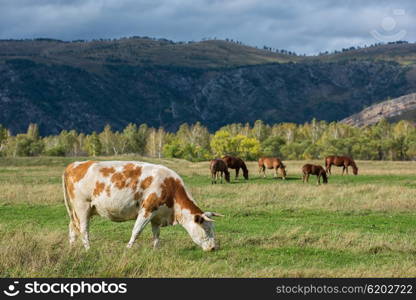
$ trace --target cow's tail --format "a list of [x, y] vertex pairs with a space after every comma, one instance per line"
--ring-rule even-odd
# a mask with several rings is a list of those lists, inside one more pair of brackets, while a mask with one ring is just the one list
[[71, 224], [69, 225], [78, 233], [80, 233], [80, 227], [79, 220], [73, 208], [72, 207], [70, 199], [68, 193], [66, 181], [66, 176], [64, 173], [62, 176], [62, 182], [64, 194], [64, 201], [68, 214], [69, 215]]

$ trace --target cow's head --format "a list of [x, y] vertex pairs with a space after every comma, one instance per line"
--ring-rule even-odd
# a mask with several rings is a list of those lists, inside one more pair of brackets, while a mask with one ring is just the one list
[[218, 216], [223, 216], [217, 213], [211, 212], [205, 212], [201, 214], [196, 214], [185, 224], [183, 224], [186, 229], [194, 242], [198, 245], [205, 251], [211, 251], [215, 250], [219, 248], [219, 246], [215, 240], [214, 229], [214, 221], [211, 217]]

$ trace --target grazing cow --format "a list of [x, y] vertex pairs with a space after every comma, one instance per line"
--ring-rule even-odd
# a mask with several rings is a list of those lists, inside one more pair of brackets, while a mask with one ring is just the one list
[[237, 179], [238, 178], [240, 167], [243, 171], [243, 175], [246, 180], [250, 179], [249, 178], [248, 175], [248, 171], [247, 167], [245, 163], [241, 158], [229, 156], [225, 156], [222, 158], [226, 164], [228, 168], [237, 170], [236, 171], [236, 172], [235, 178]]
[[282, 177], [282, 179], [286, 179], [286, 171], [285, 169], [286, 167], [281, 160], [282, 159], [271, 157], [261, 157], [258, 161], [259, 170], [259, 174], [263, 173], [263, 176], [266, 177], [266, 173], [265, 172], [266, 168], [269, 169], [275, 169], [275, 174], [274, 176], [278, 177], [278, 169], [280, 169]]
[[220, 176], [221, 182], [222, 183], [223, 174], [227, 183], [231, 182], [230, 181], [230, 174], [229, 172], [226, 163], [221, 159], [217, 158], [212, 160], [211, 160], [210, 164], [211, 178], [211, 182], [212, 184], [217, 183], [218, 176]]
[[323, 179], [323, 183], [326, 184], [328, 183], [327, 175], [326, 172], [322, 166], [309, 164], [305, 164], [302, 168], [303, 176], [303, 182], [308, 182], [308, 181], [310, 174], [315, 175], [317, 175], [317, 182], [319, 186], [320, 184], [320, 180], [321, 176]]
[[325, 158], [325, 162], [326, 172], [330, 174], [331, 174], [331, 169], [332, 165], [334, 165], [338, 167], [343, 167], [342, 174], [343, 176], [345, 170], [348, 175], [348, 167], [351, 166], [353, 170], [353, 175], [358, 175], [358, 168], [352, 158], [347, 156], [328, 156]]
[[169, 225], [180, 224], [186, 229], [193, 241], [205, 250], [213, 250], [217, 248], [214, 236], [213, 223], [212, 217], [221, 215], [210, 212], [203, 212], [196, 204], [185, 188], [182, 179], [172, 170], [160, 165], [131, 161], [108, 161], [102, 162], [89, 161], [85, 162], [75, 162], [67, 166], [63, 175], [64, 198], [66, 207], [70, 217], [69, 232], [69, 238], [71, 245], [80, 233], [85, 249], [90, 247], [88, 232], [89, 218], [94, 215], [100, 215], [113, 221], [120, 222], [130, 220], [136, 220], [127, 247], [130, 248], [146, 225], [151, 221], [154, 247], [158, 247], [160, 227]]

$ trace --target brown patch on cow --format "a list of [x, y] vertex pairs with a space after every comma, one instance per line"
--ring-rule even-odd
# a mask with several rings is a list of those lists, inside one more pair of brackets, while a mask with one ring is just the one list
[[159, 198], [155, 193], [150, 194], [145, 200], [142, 205], [145, 210], [147, 215], [158, 208], [160, 206], [165, 205], [170, 208], [174, 207], [174, 203], [177, 203], [181, 209], [188, 209], [191, 214], [203, 214], [202, 210], [190, 199], [183, 185], [179, 179], [175, 179], [171, 177], [166, 178], [161, 185], [161, 194]]
[[143, 195], [143, 193], [139, 191], [135, 192], [134, 196], [134, 200], [136, 200], [136, 201], [141, 199]]
[[95, 185], [95, 190], [94, 188], [93, 194], [94, 196], [98, 196], [104, 191], [105, 185], [104, 183], [100, 182], [97, 181]]
[[140, 185], [140, 187], [144, 190], [148, 188], [151, 184], [153, 180], [153, 178], [154, 177], [151, 176], [147, 177], [143, 180], [142, 181]]
[[75, 168], [72, 163], [69, 167], [71, 168], [68, 171], [69, 174], [74, 183], [77, 182], [78, 182], [83, 179], [89, 168], [95, 161], [89, 161], [78, 164]]
[[132, 163], [127, 163], [129, 164], [124, 165], [123, 169], [121, 172], [117, 172], [112, 175], [111, 180], [115, 185], [117, 188], [122, 189], [125, 187], [131, 187], [134, 191], [137, 187], [142, 168]]
[[121, 173], [117, 173], [119, 172], [115, 173], [114, 173], [111, 178], [111, 182], [115, 184], [115, 186], [119, 189], [123, 189], [125, 187], [126, 183], [126, 181], [124, 175]]
[[126, 164], [123, 169], [123, 174], [126, 178], [130, 178], [132, 181], [139, 178], [141, 176], [141, 172], [142, 168], [133, 164], [134, 163], [128, 163], [130, 164]]
[[89, 168], [96, 161], [89, 161], [78, 164], [75, 168], [74, 163], [69, 164], [65, 170], [64, 174], [67, 191], [70, 198], [73, 199], [75, 198], [75, 189], [74, 184], [79, 181], [83, 179]]
[[189, 198], [183, 185], [178, 179], [176, 179], [176, 183], [177, 187], [176, 189], [174, 199], [175, 197], [175, 202], [183, 209], [188, 209], [191, 213], [192, 214], [201, 214], [203, 213], [201, 209]]
[[107, 197], [110, 197], [111, 195], [111, 190], [109, 185], [108, 187], [107, 185], [106, 190]]
[[99, 170], [101, 174], [105, 177], [107, 177], [111, 174], [115, 172], [115, 171], [114, 167], [106, 167], [102, 168]]
[[165, 205], [169, 207], [169, 208], [173, 208], [174, 204], [174, 200], [177, 184], [174, 178], [170, 177], [165, 179], [161, 185], [161, 194], [159, 198], [155, 192], [151, 194], [144, 200], [142, 205], [145, 210], [145, 216], [147, 216], [152, 212], [160, 207], [160, 206]]
[[142, 206], [145, 211], [144, 217], [145, 215], [145, 217], [149, 216], [150, 213], [158, 209], [158, 208], [161, 204], [161, 200], [157, 195], [156, 193], [151, 193], [144, 201], [142, 205]]

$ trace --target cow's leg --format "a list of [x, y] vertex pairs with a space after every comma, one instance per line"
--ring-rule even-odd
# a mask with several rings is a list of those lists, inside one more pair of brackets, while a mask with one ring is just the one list
[[82, 208], [77, 208], [76, 213], [79, 219], [80, 229], [81, 236], [84, 247], [88, 250], [90, 248], [89, 233], [89, 221], [91, 210], [89, 203], [85, 203]]
[[75, 226], [72, 220], [71, 220], [69, 224], [69, 242], [71, 246], [75, 241], [77, 236], [77, 232], [75, 228]]
[[131, 237], [127, 245], [127, 248], [131, 248], [133, 245], [138, 236], [151, 219], [152, 215], [152, 214], [148, 212], [143, 209], [141, 209], [136, 220], [135, 224], [133, 228]]
[[153, 246], [154, 248], [158, 248], [160, 240], [159, 241], [160, 231], [160, 224], [157, 224], [152, 222], [151, 225], [152, 225], [153, 241]]

